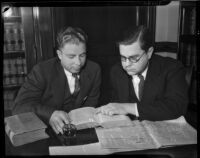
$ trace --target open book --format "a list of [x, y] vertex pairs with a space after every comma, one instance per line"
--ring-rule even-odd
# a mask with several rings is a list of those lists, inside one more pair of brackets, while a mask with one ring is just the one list
[[104, 115], [100, 113], [96, 114], [96, 109], [92, 107], [84, 107], [82, 108], [76, 109], [69, 112], [69, 116], [71, 120], [71, 123], [75, 125], [78, 130], [80, 129], [91, 128], [99, 126], [101, 126], [105, 128], [109, 128], [123, 126], [131, 126], [132, 124], [132, 123], [129, 117], [125, 115], [114, 115], [112, 116]]
[[180, 117], [180, 118], [174, 120], [166, 121], [154, 121], [156, 122], [144, 120], [143, 122], [137, 121], [133, 121], [133, 126], [127, 127], [119, 127], [110, 129], [96, 128], [96, 132], [100, 143], [102, 148], [108, 149], [112, 149], [114, 151], [123, 151], [151, 149], [153, 149], [170, 146], [180, 145], [193, 144], [197, 144], [197, 134], [196, 130], [185, 121], [184, 117]]
[[50, 137], [46, 134], [45, 129], [48, 127], [32, 112], [26, 112], [28, 113], [23, 113], [16, 115], [11, 116], [4, 118], [5, 126], [5, 130], [11, 142], [14, 146], [18, 146], [33, 142], [39, 140], [44, 139]]

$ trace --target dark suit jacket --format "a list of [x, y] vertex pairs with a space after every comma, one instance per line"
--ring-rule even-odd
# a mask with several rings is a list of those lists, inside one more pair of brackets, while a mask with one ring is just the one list
[[[14, 103], [13, 115], [14, 114], [31, 111], [35, 112], [42, 120], [48, 123], [50, 117], [54, 110], [61, 110], [65, 109], [68, 113], [71, 110], [82, 107], [89, 106], [93, 106], [93, 107], [97, 106], [100, 94], [101, 74], [101, 70], [99, 66], [95, 63], [89, 60], [87, 60], [85, 65], [81, 71], [80, 76], [80, 82], [81, 88], [73, 106], [70, 105], [70, 100], [71, 96], [68, 83], [67, 78], [62, 67], [58, 58], [54, 58], [47, 61], [39, 63], [34, 67], [29, 75], [28, 74], [27, 80], [20, 89]], [[65, 107], [63, 107], [64, 99], [67, 104]]]
[[129, 98], [131, 90], [129, 88], [134, 87], [129, 84], [131, 79], [123, 69], [120, 62], [112, 67], [111, 72], [112, 95], [112, 102], [122, 102], [120, 103], [134, 102], [138, 103], [139, 119], [144, 120], [144, 119], [149, 120], [161, 120], [174, 119], [182, 115], [184, 115], [187, 109], [188, 99], [187, 93], [188, 87], [185, 78], [185, 69], [179, 61], [173, 59], [161, 57], [157, 55], [153, 55], [150, 61], [144, 86], [143, 96], [140, 102], [135, 95], [134, 89], [133, 94], [131, 99]]

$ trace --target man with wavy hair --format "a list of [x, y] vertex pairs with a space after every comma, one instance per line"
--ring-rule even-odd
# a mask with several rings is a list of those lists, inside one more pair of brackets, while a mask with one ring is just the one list
[[24, 83], [19, 91], [14, 104], [13, 114], [32, 111], [36, 113], [43, 121], [51, 126], [56, 133], [63, 133], [62, 129], [65, 124], [69, 123], [68, 112], [74, 109], [83, 107], [88, 106], [97, 107], [98, 101], [100, 94], [101, 74], [101, 70], [99, 65], [90, 60], [86, 59], [87, 49], [86, 45], [87, 43], [87, 35], [79, 28], [68, 27], [60, 32], [57, 37], [57, 57], [40, 63], [34, 66], [27, 78], [27, 81]]
[[188, 89], [187, 84], [185, 78], [185, 69], [181, 62], [171, 58], [163, 57], [153, 54], [154, 50], [152, 37], [148, 29], [144, 26], [139, 26], [134, 29], [129, 29], [124, 32], [117, 43], [119, 48], [121, 62], [118, 63], [111, 68], [110, 76], [112, 88], [112, 98], [109, 104], [103, 106], [98, 108], [97, 112], [101, 112], [108, 115], [121, 114], [130, 114], [135, 116], [141, 120], [150, 120], [154, 121], [163, 120], [175, 119], [186, 113], [188, 101], [187, 91]]

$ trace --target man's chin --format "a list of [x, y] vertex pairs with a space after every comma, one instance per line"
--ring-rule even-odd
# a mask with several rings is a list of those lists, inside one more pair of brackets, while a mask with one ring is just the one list
[[80, 69], [76, 69], [78, 70], [73, 70], [72, 73], [79, 73], [80, 71]]
[[126, 71], [128, 75], [132, 76], [137, 74], [137, 72], [131, 71]]

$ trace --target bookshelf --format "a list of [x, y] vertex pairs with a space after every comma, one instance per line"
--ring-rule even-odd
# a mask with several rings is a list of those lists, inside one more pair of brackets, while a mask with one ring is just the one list
[[180, 8], [179, 12], [180, 16], [179, 25], [179, 30], [178, 55], [178, 59], [183, 63], [186, 68], [192, 68], [192, 73], [191, 82], [189, 88], [189, 104], [188, 109], [189, 117], [191, 117], [191, 124], [196, 124], [197, 104], [197, 54], [197, 48], [196, 41], [197, 37], [196, 22], [196, 10], [197, 2], [195, 1], [181, 1], [180, 4]]
[[183, 1], [181, 2], [180, 3], [180, 18], [179, 29], [180, 27], [179, 33], [179, 53], [178, 58], [182, 61], [185, 66], [189, 66], [193, 65], [195, 70], [197, 65], [196, 60], [196, 2], [189, 2]]
[[4, 40], [3, 61], [3, 77], [4, 107], [4, 111], [12, 110], [13, 106], [13, 102], [17, 93], [19, 89], [26, 79], [27, 72], [26, 57], [25, 44], [24, 33], [21, 16], [21, 8], [19, 7], [11, 7], [10, 10], [10, 14], [8, 15], [3, 15], [4, 33]]
[[[20, 87], [26, 81], [27, 75], [31, 70], [34, 65], [42, 61], [53, 57], [55, 54], [53, 47], [54, 47], [53, 38], [52, 15], [51, 7], [24, 7], [20, 5], [16, 5], [13, 3], [8, 10], [3, 10], [2, 15], [2, 20], [4, 28], [4, 36], [3, 59], [3, 81], [4, 103], [4, 110], [5, 114], [11, 110], [13, 106], [13, 102]], [[20, 6], [22, 7], [15, 7]]]

